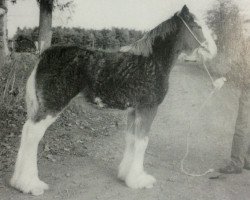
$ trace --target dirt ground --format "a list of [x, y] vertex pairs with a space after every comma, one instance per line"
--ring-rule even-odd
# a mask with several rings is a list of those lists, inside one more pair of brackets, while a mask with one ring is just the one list
[[[41, 179], [50, 185], [50, 189], [42, 196], [34, 197], [21, 193], [7, 185], [13, 169], [12, 165], [0, 178], [0, 200], [8, 200], [45, 199], [91, 200], [95, 199], [100, 200], [172, 200], [242, 200], [250, 198], [250, 171], [243, 170], [243, 174], [237, 175], [224, 176], [218, 179], [209, 179], [210, 174], [202, 177], [191, 177], [182, 173], [180, 169], [180, 163], [186, 151], [186, 135], [191, 132], [190, 143], [190, 152], [185, 163], [185, 168], [191, 173], [201, 173], [210, 168], [217, 168], [226, 163], [226, 159], [229, 158], [238, 102], [238, 90], [228, 83], [210, 99], [202, 110], [198, 114], [197, 112], [212, 90], [211, 83], [206, 73], [195, 66], [189, 65], [177, 65], [171, 72], [169, 93], [160, 107], [151, 130], [151, 137], [145, 158], [145, 167], [148, 172], [156, 177], [157, 183], [154, 188], [138, 190], [129, 189], [125, 184], [117, 179], [117, 168], [122, 157], [124, 146], [123, 128], [125, 115], [119, 115], [118, 120], [105, 132], [98, 136], [84, 135], [84, 129], [74, 125], [57, 129], [49, 128], [41, 145], [46, 148], [40, 151], [42, 155], [48, 148], [53, 149], [54, 144], [60, 145], [60, 138], [53, 140], [52, 144], [46, 138], [54, 131], [68, 137], [72, 135], [77, 146], [83, 146], [83, 148], [68, 149], [66, 145], [63, 152], [39, 157], [39, 174]], [[71, 150], [78, 153], [66, 153]], [[91, 128], [95, 130], [95, 124]]]

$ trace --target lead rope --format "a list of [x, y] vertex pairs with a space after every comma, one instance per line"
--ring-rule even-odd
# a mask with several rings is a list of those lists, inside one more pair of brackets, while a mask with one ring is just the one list
[[[186, 152], [184, 156], [181, 161], [181, 171], [185, 174], [189, 176], [195, 177], [199, 177], [204, 176], [215, 171], [213, 168], [209, 169], [203, 173], [199, 174], [190, 173], [184, 168], [184, 164], [187, 157], [189, 153], [189, 140], [191, 136], [191, 131], [188, 131], [187, 135], [186, 144]], [[193, 119], [191, 120], [189, 120], [189, 130], [191, 130], [191, 124], [192, 120], [195, 120], [195, 118], [199, 115], [201, 111], [209, 101], [214, 95], [216, 90], [216, 88], [212, 90], [206, 99], [200, 107]], [[210, 73], [209, 72], [207, 67], [203, 59], [203, 65], [206, 70], [207, 74], [208, 72], [209, 77], [213, 84], [214, 81]]]
[[[187, 157], [189, 153], [189, 140], [191, 135], [191, 131], [190, 130], [187, 134], [186, 145], [186, 152], [184, 156], [181, 161], [181, 171], [185, 174], [189, 176], [195, 177], [199, 177], [204, 176], [215, 171], [213, 168], [209, 169], [203, 173], [200, 174], [190, 173], [184, 168], [184, 164]], [[193, 119], [193, 120], [198, 116], [201, 111], [209, 101], [214, 95], [216, 90], [216, 88], [214, 88], [210, 93], [199, 109], [197, 113]], [[196, 41], [198, 42], [201, 47], [207, 49], [204, 46], [195, 35], [182, 17], [178, 15], [178, 16], [187, 28]], [[214, 83], [214, 81], [208, 69], [202, 56], [201, 55], [202, 61], [202, 63], [212, 83], [213, 85]], [[189, 122], [189, 131], [191, 128], [191, 119]]]

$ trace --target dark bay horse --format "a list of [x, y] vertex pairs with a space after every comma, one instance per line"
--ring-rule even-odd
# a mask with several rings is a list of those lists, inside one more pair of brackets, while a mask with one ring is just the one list
[[129, 107], [126, 135], [126, 147], [123, 158], [119, 168], [118, 177], [126, 182], [127, 185], [132, 188], [151, 188], [155, 182], [155, 178], [144, 171], [143, 164], [145, 151], [148, 144], [148, 138], [151, 125], [157, 112], [158, 105], [162, 102], [168, 91], [168, 81], [170, 72], [178, 56], [182, 52], [189, 54], [198, 50], [208, 55], [212, 58], [216, 53], [216, 46], [206, 26], [198, 22], [196, 16], [189, 12], [188, 8], [184, 6], [181, 11], [177, 12], [169, 19], [165, 21], [144, 35], [144, 37], [133, 44], [122, 48], [119, 52], [111, 53], [100, 51], [81, 48], [74, 46], [57, 46], [49, 48], [42, 54], [39, 62], [28, 79], [26, 91], [26, 99], [28, 118], [23, 127], [21, 142], [16, 162], [14, 174], [11, 180], [11, 185], [16, 188], [25, 193], [30, 193], [34, 195], [41, 195], [49, 186], [38, 178], [37, 159], [37, 151], [38, 145], [46, 130], [75, 96], [81, 93], [88, 102], [104, 108], [112, 108], [125, 110]]

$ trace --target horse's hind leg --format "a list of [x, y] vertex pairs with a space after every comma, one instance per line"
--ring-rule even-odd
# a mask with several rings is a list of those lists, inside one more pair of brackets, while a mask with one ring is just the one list
[[55, 120], [55, 118], [51, 116], [47, 116], [46, 118], [38, 122], [34, 122], [33, 120], [29, 119], [26, 121], [23, 127], [20, 146], [17, 157], [14, 174], [10, 182], [12, 186], [16, 188], [25, 193], [30, 193], [34, 195], [38, 195], [43, 194], [44, 190], [48, 189], [48, 185], [40, 180], [38, 176], [37, 161], [37, 153], [38, 145], [46, 130]]
[[47, 114], [40, 109], [36, 93], [35, 84], [35, 79], [36, 67], [30, 77], [27, 84], [26, 95], [26, 100], [28, 115], [28, 119], [25, 123], [22, 130], [21, 142], [18, 153], [14, 172], [13, 176], [10, 182], [11, 185], [16, 188], [25, 193], [31, 193], [34, 195], [39, 195], [43, 193], [45, 189], [48, 189], [48, 185], [41, 181], [38, 176], [37, 161], [37, 151], [39, 142], [43, 136], [47, 128], [54, 122], [56, 118], [56, 114], [51, 115]]
[[[127, 142], [126, 150], [124, 156], [124, 160], [122, 162], [126, 159], [127, 161], [127, 169], [125, 177], [125, 181], [128, 186], [132, 188], [151, 188], [156, 181], [154, 177], [146, 173], [143, 166], [144, 159], [144, 155], [147, 147], [149, 138], [148, 138], [151, 125], [155, 116], [157, 110], [157, 107], [151, 108], [136, 109], [135, 114], [132, 133], [130, 133], [129, 138], [126, 142]], [[128, 158], [125, 157], [126, 155], [126, 151], [130, 153], [127, 156]]]

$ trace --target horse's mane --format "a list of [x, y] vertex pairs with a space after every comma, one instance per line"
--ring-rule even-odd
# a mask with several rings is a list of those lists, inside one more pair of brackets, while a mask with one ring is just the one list
[[177, 26], [173, 16], [169, 19], [163, 22], [150, 31], [146, 33], [143, 37], [134, 43], [128, 46], [121, 47], [120, 52], [129, 52], [136, 55], [140, 55], [147, 56], [151, 54], [152, 52], [152, 46], [156, 37], [161, 37], [162, 39], [166, 38], [166, 36], [170, 35], [172, 32], [176, 30]]

